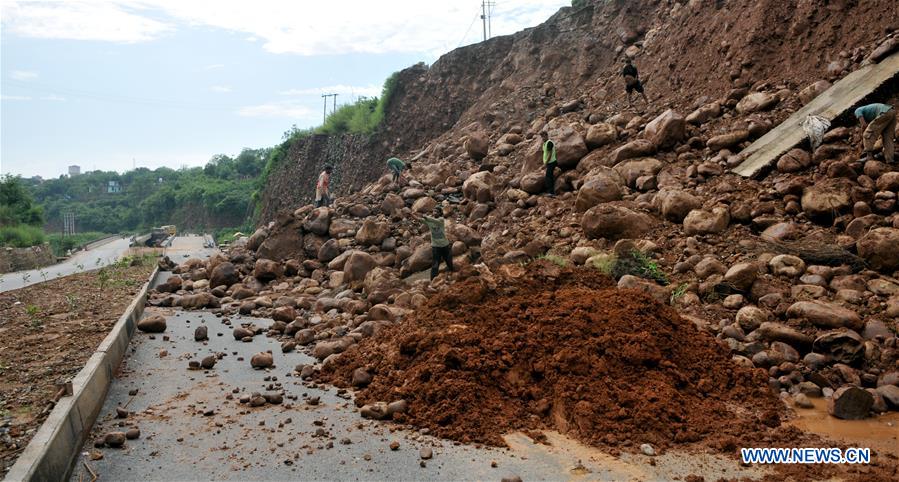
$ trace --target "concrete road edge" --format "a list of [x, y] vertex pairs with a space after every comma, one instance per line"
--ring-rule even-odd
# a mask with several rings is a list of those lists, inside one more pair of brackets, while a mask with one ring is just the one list
[[6, 476], [4, 480], [10, 482], [66, 480], [70, 474], [82, 446], [102, 407], [115, 372], [121, 363], [145, 306], [148, 292], [159, 272], [158, 265], [136, 296], [108, 334], [72, 381], [74, 395], [62, 397], [26, 447]]

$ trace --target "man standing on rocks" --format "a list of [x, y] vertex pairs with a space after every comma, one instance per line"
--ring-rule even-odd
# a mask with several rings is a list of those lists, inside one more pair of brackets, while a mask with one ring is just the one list
[[641, 82], [640, 83], [638, 72], [636, 68], [632, 63], [631, 58], [625, 58], [625, 65], [622, 71], [622, 76], [624, 77], [628, 103], [630, 107], [633, 107], [632, 98], [631, 96], [633, 91], [637, 91], [643, 98], [647, 106], [649, 103], [648, 99], [644, 92], [644, 89]]
[[891, 105], [879, 103], [874, 103], [858, 107], [854, 112], [863, 131], [863, 143], [867, 159], [874, 160], [874, 147], [878, 137], [882, 137], [882, 148], [884, 161], [891, 164], [894, 159], [894, 138], [896, 126], [896, 112]]
[[541, 133], [541, 137], [543, 140], [542, 148], [543, 158], [543, 162], [546, 169], [545, 180], [545, 188], [550, 196], [554, 196], [555, 180], [554, 171], [557, 165], [557, 157], [556, 148], [554, 142], [550, 140], [547, 131], [543, 130]]
[[445, 261], [447, 268], [447, 272], [454, 272], [451, 246], [445, 234], [445, 220], [443, 217], [442, 206], [438, 204], [434, 209], [434, 217], [422, 216], [422, 222], [429, 228], [430, 232], [432, 252], [432, 264], [430, 278], [432, 280], [438, 275], [439, 271], [440, 262]]
[[406, 164], [401, 160], [395, 157], [388, 158], [387, 165], [388, 169], [392, 172], [392, 179], [394, 183], [397, 183], [400, 179], [404, 170], [406, 169]]
[[330, 175], [332, 171], [332, 167], [330, 165], [326, 165], [324, 169], [320, 174], [316, 186], [315, 207], [329, 206], [331, 201], [329, 194]]

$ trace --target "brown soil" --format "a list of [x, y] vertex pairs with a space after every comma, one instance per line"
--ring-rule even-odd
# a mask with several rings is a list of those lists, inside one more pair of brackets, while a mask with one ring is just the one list
[[322, 377], [339, 385], [348, 385], [354, 369], [365, 366], [375, 377], [371, 385], [357, 394], [357, 403], [406, 399], [411, 409], [399, 420], [431, 430], [434, 434], [456, 440], [502, 445], [501, 435], [514, 430], [555, 429], [589, 444], [628, 447], [648, 442], [658, 447], [701, 441], [757, 438], [779, 425], [784, 406], [767, 388], [767, 375], [733, 365], [726, 350], [672, 310], [635, 291], [614, 289], [609, 279], [594, 270], [562, 270], [547, 262], [537, 262], [517, 279], [508, 279], [491, 291], [478, 277], [463, 281], [433, 298], [424, 309], [380, 336], [363, 341], [326, 368]]
[[99, 271], [87, 272], [29, 286], [21, 289], [0, 293], [0, 443], [0, 477], [7, 472], [53, 407], [57, 381], [71, 381], [122, 314], [154, 268], [151, 262], [124, 268], [106, 268], [107, 278], [101, 288]]

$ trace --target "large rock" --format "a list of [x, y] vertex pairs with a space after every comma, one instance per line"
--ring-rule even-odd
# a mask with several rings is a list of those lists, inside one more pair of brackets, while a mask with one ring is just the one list
[[871, 268], [880, 271], [889, 273], [899, 269], [899, 229], [893, 228], [876, 228], [869, 231], [857, 241], [856, 246], [858, 254], [868, 263]]
[[794, 318], [801, 318], [806, 319], [815, 325], [824, 328], [837, 328], [846, 327], [859, 331], [862, 327], [862, 321], [858, 314], [854, 311], [835, 304], [822, 301], [799, 301], [790, 306], [787, 311], [787, 316]]
[[805, 186], [801, 199], [801, 205], [803, 210], [811, 219], [825, 222], [829, 222], [840, 215], [851, 210], [852, 204], [851, 193], [851, 182], [844, 178], [829, 178], [806, 187]]
[[465, 150], [470, 158], [477, 162], [487, 156], [489, 144], [489, 139], [487, 133], [480, 131], [469, 133], [463, 144]]
[[629, 159], [648, 156], [652, 154], [656, 151], [656, 146], [650, 141], [646, 139], [636, 139], [616, 149], [612, 154], [613, 162], [617, 164], [622, 161]]
[[368, 300], [374, 303], [380, 303], [386, 301], [390, 295], [398, 293], [402, 285], [402, 282], [399, 278], [395, 270], [380, 267], [376, 267], [369, 271], [364, 278], [363, 285], [364, 292], [368, 295]]
[[557, 157], [558, 166], [565, 168], [572, 168], [576, 167], [581, 158], [587, 154], [588, 150], [584, 140], [580, 133], [565, 123], [560, 122], [556, 123], [551, 123], [547, 130], [550, 138], [556, 145]]
[[820, 80], [813, 83], [800, 91], [798, 95], [802, 104], [808, 104], [818, 96], [830, 88], [832, 84], [826, 80]]
[[661, 170], [663, 166], [662, 162], [653, 158], [644, 158], [625, 161], [615, 165], [613, 169], [620, 174], [627, 186], [634, 188], [638, 179], [644, 176], [652, 176], [658, 174]]
[[404, 276], [424, 270], [430, 267], [432, 262], [432, 250], [430, 244], [422, 244], [414, 250], [411, 256], [403, 262], [402, 275]]
[[721, 115], [721, 105], [717, 102], [711, 102], [713, 103], [706, 104], [698, 108], [688, 115], [685, 120], [691, 124], [699, 125], [708, 122], [708, 121]]
[[302, 248], [303, 238], [298, 229], [289, 227], [270, 234], [262, 243], [257, 250], [257, 257], [281, 261], [302, 256]]
[[340, 254], [340, 248], [339, 244], [337, 240], [332, 238], [327, 241], [321, 245], [317, 254], [317, 259], [322, 262], [325, 263], [329, 262], [335, 258]]
[[681, 223], [690, 211], [699, 209], [702, 204], [699, 198], [687, 192], [677, 189], [667, 189], [659, 192], [654, 199], [654, 202], [658, 203], [658, 208], [662, 215], [668, 220], [674, 223]]
[[349, 282], [364, 280], [366, 274], [374, 268], [377, 264], [374, 258], [368, 253], [360, 251], [353, 251], [348, 257], [343, 267], [344, 275], [344, 281]]
[[671, 109], [669, 109], [658, 116], [649, 123], [644, 129], [644, 137], [654, 143], [659, 149], [671, 147], [684, 140], [686, 132], [686, 122], [683, 116]]
[[305, 220], [303, 224], [303, 227], [306, 231], [311, 232], [320, 236], [324, 236], [328, 234], [332, 215], [331, 209], [327, 207], [321, 207], [313, 210]]
[[729, 224], [730, 220], [728, 209], [722, 206], [717, 206], [710, 211], [695, 209], [689, 212], [683, 220], [684, 231], [687, 235], [706, 234], [712, 234], [719, 233], [725, 230]]
[[739, 290], [747, 292], [758, 277], [759, 267], [756, 263], [748, 262], [734, 264], [724, 275], [724, 280]]
[[157, 292], [164, 293], [173, 293], [177, 291], [182, 287], [183, 283], [183, 279], [178, 275], [173, 275], [168, 278], [164, 283], [162, 283], [155, 288]]
[[255, 252], [261, 245], [267, 237], [269, 233], [265, 228], [258, 228], [249, 238], [246, 245], [247, 249]]
[[429, 196], [425, 196], [418, 199], [413, 203], [412, 208], [412, 212], [423, 213], [428, 214], [432, 212], [434, 208], [437, 204], [436, 200]]
[[380, 208], [382, 212], [386, 215], [391, 216], [397, 213], [405, 206], [405, 202], [402, 197], [396, 194], [392, 193], [388, 193], [385, 197], [381, 204]]
[[599, 123], [591, 126], [587, 131], [585, 142], [589, 148], [594, 149], [617, 141], [618, 131], [615, 125], [607, 123]]
[[536, 171], [523, 175], [520, 182], [521, 189], [526, 193], [531, 194], [539, 194], [545, 192], [545, 172]]
[[224, 262], [217, 265], [212, 271], [210, 278], [210, 287], [224, 286], [228, 287], [239, 282], [240, 280], [240, 275], [235, 266], [229, 262]]
[[165, 331], [167, 326], [165, 317], [160, 315], [154, 315], [140, 320], [137, 324], [137, 328], [141, 331], [149, 333], [160, 333]]
[[814, 340], [809, 336], [799, 331], [784, 324], [775, 322], [763, 322], [753, 333], [758, 337], [766, 341], [778, 341], [786, 343], [792, 346], [801, 348], [806, 347], [810, 347]]
[[737, 113], [744, 114], [768, 110], [774, 107], [779, 101], [779, 97], [773, 94], [761, 92], [756, 92], [743, 97], [736, 106]]
[[777, 162], [777, 169], [781, 172], [788, 173], [797, 172], [811, 165], [811, 157], [809, 153], [802, 149], [796, 148], [789, 151], [780, 157]]
[[277, 278], [284, 273], [280, 264], [268, 259], [257, 259], [254, 267], [253, 276], [263, 282], [272, 280]]
[[463, 184], [463, 193], [465, 197], [473, 201], [485, 203], [493, 200], [493, 187], [496, 181], [494, 175], [488, 171], [480, 171], [468, 177]]
[[841, 419], [854, 420], [867, 418], [874, 402], [872, 394], [861, 388], [854, 386], [843, 386], [835, 391], [828, 403], [828, 412], [833, 416]]
[[653, 218], [645, 214], [638, 213], [624, 207], [605, 204], [600, 204], [586, 211], [582, 218], [581, 224], [586, 235], [592, 239], [603, 238], [613, 240], [629, 238], [638, 238], [650, 230], [653, 224]]
[[355, 238], [356, 242], [364, 246], [380, 245], [384, 239], [388, 237], [390, 233], [390, 225], [385, 222], [380, 222], [372, 218], [368, 218], [363, 223], [361, 227], [357, 232]]
[[579, 189], [575, 203], [575, 209], [579, 212], [583, 212], [599, 204], [622, 199], [622, 188], [624, 184], [624, 180], [618, 172], [609, 168], [602, 167], [593, 170], [587, 176]]
[[833, 361], [850, 365], [854, 363], [864, 356], [864, 340], [856, 332], [851, 330], [842, 329], [827, 332], [816, 338], [813, 344], [813, 351], [817, 353], [828, 354]]
[[708, 140], [706, 144], [708, 148], [714, 151], [718, 151], [727, 148], [731, 148], [745, 141], [749, 138], [749, 131], [745, 129], [739, 129], [734, 131], [712, 137]]

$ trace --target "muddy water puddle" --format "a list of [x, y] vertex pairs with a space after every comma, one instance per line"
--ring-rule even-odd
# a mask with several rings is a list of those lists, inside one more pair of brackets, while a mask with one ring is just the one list
[[899, 412], [894, 411], [861, 420], [843, 420], [830, 416], [827, 412], [827, 401], [823, 399], [811, 399], [814, 408], [807, 409], [795, 408], [798, 418], [790, 422], [795, 426], [803, 430], [824, 436], [839, 441], [861, 447], [866, 447], [899, 455]]

